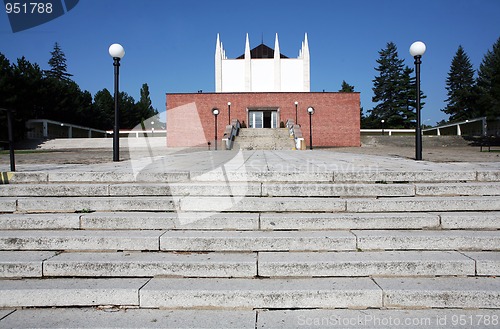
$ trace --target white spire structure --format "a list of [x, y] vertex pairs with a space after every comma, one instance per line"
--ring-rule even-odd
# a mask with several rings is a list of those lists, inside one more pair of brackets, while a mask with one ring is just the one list
[[302, 42], [298, 57], [289, 58], [281, 54], [278, 33], [275, 34], [274, 50], [263, 43], [251, 50], [248, 32], [246, 35], [244, 53], [240, 56], [236, 58], [227, 58], [226, 53], [219, 34], [217, 36], [215, 54], [215, 92], [310, 92], [310, 60], [308, 40], [307, 32]]
[[305, 33], [305, 37], [304, 39], [302, 52], [303, 66], [303, 87], [304, 91], [310, 92], [310, 56], [308, 42], [308, 37], [307, 33]]
[[223, 51], [222, 44], [220, 41], [220, 37], [218, 33], [217, 36], [216, 44], [215, 59], [215, 88], [216, 92], [221, 92], [222, 90], [222, 67]]
[[281, 91], [281, 56], [278, 37], [278, 33], [277, 32], [275, 37], [274, 56], [274, 91], [278, 92]]
[[252, 91], [252, 81], [251, 77], [252, 73], [251, 64], [251, 55], [249, 38], [248, 33], [246, 34], [245, 51], [244, 57], [245, 63], [245, 91], [248, 91], [246, 92]]

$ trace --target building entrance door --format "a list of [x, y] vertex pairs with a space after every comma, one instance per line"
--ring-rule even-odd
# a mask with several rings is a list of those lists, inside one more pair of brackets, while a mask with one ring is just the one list
[[277, 128], [278, 116], [278, 112], [276, 108], [261, 108], [257, 109], [249, 109], [249, 116], [248, 120], [249, 124], [249, 128]]

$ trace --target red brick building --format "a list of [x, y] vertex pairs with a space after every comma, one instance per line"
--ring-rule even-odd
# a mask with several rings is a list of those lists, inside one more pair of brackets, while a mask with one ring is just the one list
[[[206, 146], [208, 142], [214, 143], [215, 137], [215, 118], [212, 112], [212, 108], [218, 108], [220, 112], [217, 118], [217, 134], [219, 144], [230, 120], [237, 119], [250, 129], [277, 129], [289, 119], [300, 125], [307, 145], [309, 145], [309, 115], [306, 109], [311, 106], [316, 110], [312, 116], [313, 146], [325, 147], [332, 146], [360, 146], [360, 93], [320, 92], [309, 92], [309, 51], [307, 35], [297, 58], [291, 59], [279, 53], [278, 37], [276, 36], [275, 47], [276, 51], [262, 44], [250, 51], [248, 36], [246, 41], [245, 54], [236, 59], [227, 59], [218, 36], [216, 55], [216, 85], [218, 92], [212, 93], [170, 93], [166, 94], [167, 114], [167, 147], [185, 147]], [[264, 85], [269, 86], [270, 92], [256, 91]], [[227, 69], [241, 66], [241, 73], [235, 74], [235, 72]], [[243, 89], [229, 92], [223, 90], [237, 87]], [[300, 80], [301, 84], [295, 84], [290, 79]], [[296, 91], [299, 87], [306, 91]]]

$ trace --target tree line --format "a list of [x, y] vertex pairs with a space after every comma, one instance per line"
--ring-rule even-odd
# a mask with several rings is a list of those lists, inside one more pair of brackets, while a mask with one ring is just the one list
[[446, 83], [447, 97], [447, 105], [442, 111], [450, 116], [450, 121], [460, 121], [480, 117], [486, 117], [489, 119], [495, 119], [500, 117], [500, 37], [489, 51], [485, 54], [477, 72], [477, 76], [469, 57], [463, 47], [460, 45], [452, 60]]
[[[489, 51], [485, 54], [477, 72], [477, 77], [469, 58], [461, 45], [452, 60], [446, 83], [447, 96], [445, 108], [440, 110], [449, 115], [449, 122], [455, 122], [485, 116], [489, 119], [496, 119], [500, 117], [500, 37]], [[373, 81], [373, 93], [372, 102], [377, 103], [375, 107], [369, 110], [366, 117], [361, 107], [361, 128], [380, 128], [383, 119], [386, 127], [395, 128], [414, 128], [416, 116], [416, 80], [413, 69], [404, 64], [404, 59], [399, 59], [397, 47], [393, 42], [388, 42], [385, 49], [379, 51], [378, 67], [374, 67], [378, 74]], [[339, 92], [353, 92], [355, 88], [344, 81]], [[421, 108], [424, 108], [426, 95], [420, 90]], [[437, 124], [446, 123], [443, 121]]]
[[[15, 111], [14, 120], [16, 139], [24, 138], [25, 133], [25, 122], [30, 119], [47, 119], [105, 130], [112, 130], [114, 125], [114, 96], [105, 88], [99, 91], [93, 96], [89, 91], [81, 89], [76, 82], [71, 79], [72, 75], [67, 72], [66, 57], [59, 44], [55, 44], [48, 63], [50, 69], [44, 70], [36, 63], [31, 63], [23, 56], [14, 63], [10, 63], [6, 56], [0, 53], [0, 108], [11, 109]], [[144, 83], [140, 91], [140, 98], [137, 102], [125, 92], [119, 93], [120, 129], [132, 129], [146, 119], [158, 114], [157, 110], [153, 108], [148, 85]], [[5, 140], [6, 130], [6, 124], [5, 113], [0, 112], [0, 128], [2, 132], [1, 138]]]

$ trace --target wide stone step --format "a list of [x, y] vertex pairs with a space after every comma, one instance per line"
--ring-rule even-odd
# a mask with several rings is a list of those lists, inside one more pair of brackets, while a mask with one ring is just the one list
[[103, 212], [81, 213], [58, 213], [0, 214], [0, 230], [59, 230], [63, 229], [108, 230], [170, 230], [175, 229], [188, 230], [338, 230], [409, 229], [469, 229], [492, 230], [500, 229], [500, 212], [496, 211], [484, 212], [410, 213], [399, 212], [393, 213], [260, 213], [229, 213], [183, 212]]
[[356, 238], [352, 233], [345, 231], [308, 231], [304, 232], [294, 231], [279, 231], [275, 232], [255, 231], [168, 231], [160, 237], [160, 249], [164, 251], [323, 251], [356, 250]]
[[[345, 196], [352, 197], [375, 196], [414, 196], [416, 186], [411, 184], [363, 184], [341, 183], [281, 183], [229, 182], [201, 182], [158, 184], [149, 183], [105, 184], [72, 183], [50, 184], [11, 184], [3, 186], [0, 190], [0, 197], [22, 197], [27, 196], [44, 197], [125, 196], [256, 196], [301, 196], [340, 197]], [[444, 184], [437, 187], [429, 185], [419, 185], [418, 195], [432, 195], [434, 190], [436, 195], [498, 195], [500, 188], [500, 184], [494, 183], [477, 183], [472, 186], [463, 183], [463, 188], [459, 188], [453, 185]]]
[[213, 253], [129, 252], [66, 252], [59, 254], [49, 251], [0, 251], [0, 278], [59, 277], [143, 277], [164, 276], [195, 277], [282, 277], [326, 277], [387, 276], [500, 276], [500, 252], [470, 252], [460, 253], [452, 251], [396, 251], [374, 252], [305, 252]]
[[205, 253], [201, 254], [189, 253], [158, 253], [145, 252], [141, 253], [135, 252], [117, 252], [113, 253], [63, 253], [44, 262], [43, 275], [47, 277], [81, 277], [151, 277], [155, 276], [202, 277], [253, 277], [257, 275], [257, 254], [253, 253]]
[[204, 328], [208, 329], [233, 328], [293, 329], [298, 327], [311, 328], [372, 328], [383, 329], [390, 328], [395, 329], [428, 327], [445, 329], [494, 328], [500, 316], [500, 310], [496, 309], [425, 309], [385, 310], [375, 309], [357, 310], [353, 309], [309, 310], [300, 309], [292, 310], [193, 310], [94, 308], [44, 308], [35, 309], [0, 310], [0, 327], [9, 328], [29, 329], [40, 327], [57, 329], [68, 328], [109, 328], [111, 323], [116, 328], [143, 328], [146, 324], [150, 328], [181, 329]]
[[466, 250], [477, 251], [500, 250], [500, 231], [486, 231], [454, 230], [450, 231], [442, 230], [433, 231], [429, 230], [416, 231], [404, 230], [356, 230], [351, 232], [357, 237], [357, 248], [364, 251], [373, 250]]
[[12, 230], [10, 231], [0, 231], [0, 250], [18, 250], [22, 251], [35, 250], [73, 250], [77, 251], [88, 250], [135, 250], [139, 251], [148, 250], [159, 251], [159, 238], [165, 231], [150, 231], [146, 230], [140, 231], [38, 231], [20, 231]]
[[381, 276], [474, 276], [476, 272], [474, 260], [457, 252], [425, 251], [386, 251], [384, 252], [327, 252], [313, 253], [309, 252], [299, 253], [267, 253], [269, 252], [259, 253], [259, 275], [266, 277], [330, 277]]
[[199, 171], [183, 172], [142, 172], [137, 175], [131, 172], [61, 171], [39, 172], [21, 172], [9, 173], [8, 183], [14, 184], [35, 183], [66, 183], [70, 182], [87, 183], [151, 183], [168, 183], [192, 181], [206, 181], [233, 182], [237, 181], [250, 182], [320, 182], [358, 183], [377, 182], [388, 183], [392, 182], [405, 183], [412, 182], [416, 183], [421, 182], [500, 182], [500, 170], [495, 171], [489, 170], [471, 170], [467, 171], [451, 170], [438, 170], [418, 171], [406, 170], [398, 171], [368, 170], [364, 171], [356, 170], [339, 170], [335, 168], [319, 171], [298, 170], [292, 171], [288, 170], [262, 171], [260, 167], [253, 168], [251, 164], [245, 164], [245, 167], [230, 171], [217, 169], [203, 172]]
[[105, 211], [173, 211], [178, 210], [186, 212], [308, 212], [400, 212], [479, 211], [500, 211], [500, 200], [499, 196], [441, 197], [426, 197], [362, 198], [324, 198], [312, 197], [308, 198], [298, 197], [245, 197], [231, 196], [223, 197], [183, 196], [178, 199], [170, 196], [141, 196], [136, 197], [21, 197], [17, 199], [7, 198], [0, 198], [0, 212], [24, 212], [28, 213], [43, 212], [72, 212]]
[[6, 308], [19, 307], [54, 307], [111, 305], [147, 308], [196, 309], [202, 308], [221, 309], [279, 309], [314, 308], [322, 309], [343, 308], [453, 308], [500, 309], [500, 279], [496, 277], [448, 277], [426, 278], [397, 277], [395, 278], [296, 278], [292, 279], [196, 278], [155, 278], [151, 279], [125, 278], [92, 279], [80, 278], [0, 280], [0, 307]]
[[57, 250], [92, 251], [96, 250], [121, 251], [198, 251], [202, 252], [213, 251], [322, 251], [362, 250], [366, 251], [389, 250], [452, 250], [479, 251], [500, 250], [500, 231], [440, 230], [362, 230], [344, 231], [338, 230], [326, 231], [235, 231], [179, 230], [160, 231], [156, 230], [67, 230], [55, 231], [8, 230], [0, 232], [0, 250]]
[[275, 309], [286, 308], [298, 308], [306, 306], [310, 308], [359, 308], [382, 307], [382, 291], [373, 281], [367, 278], [305, 279], [178, 279], [153, 278], [140, 292], [141, 307], [152, 308], [206, 308], [239, 309], [271, 308]]

